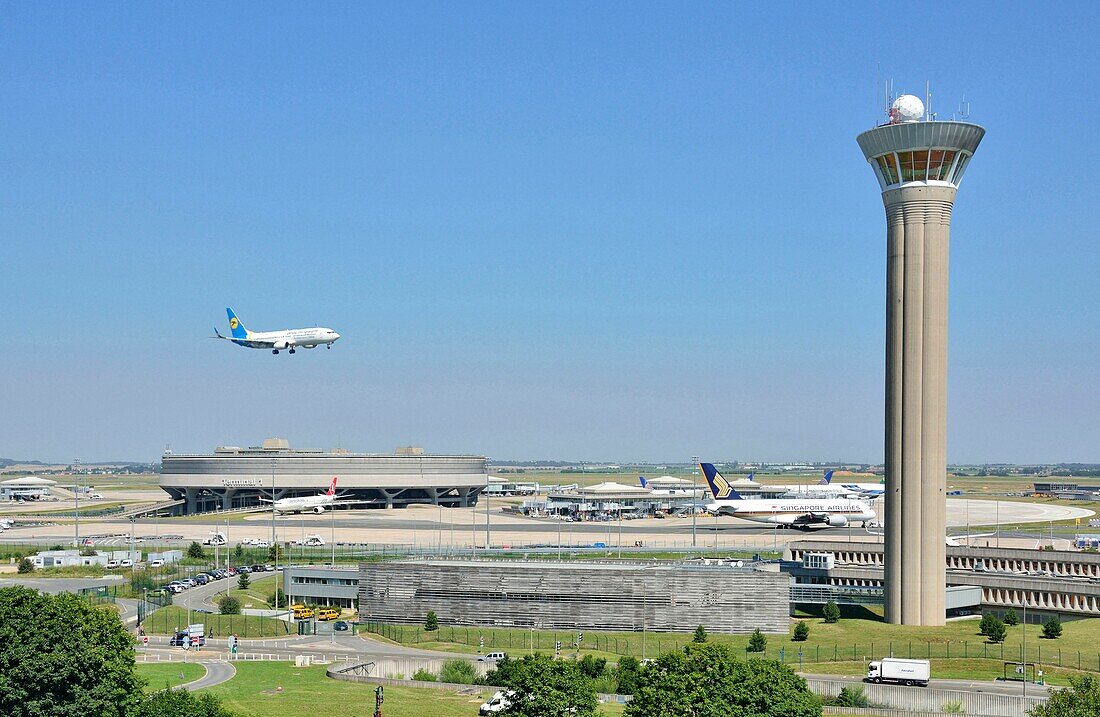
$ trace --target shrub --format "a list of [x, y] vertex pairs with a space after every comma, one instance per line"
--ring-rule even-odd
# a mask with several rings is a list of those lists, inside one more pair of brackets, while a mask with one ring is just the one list
[[17, 571], [20, 574], [25, 574], [33, 572], [35, 568], [33, 564], [29, 558], [25, 557], [18, 562]]
[[639, 677], [640, 663], [637, 658], [630, 656], [622, 656], [619, 659], [615, 674], [617, 681], [617, 685], [614, 691], [619, 694], [633, 694], [637, 688], [639, 683]]
[[843, 687], [836, 699], [836, 705], [847, 707], [865, 708], [869, 706], [869, 701], [865, 694], [862, 686], [857, 685]]
[[267, 596], [266, 602], [273, 607], [286, 608], [289, 604], [282, 588], [276, 588], [275, 591]]
[[1007, 629], [1005, 624], [999, 619], [994, 616], [986, 628], [986, 634], [990, 642], [995, 643], [1003, 642], [1007, 634]]
[[702, 625], [698, 625], [694, 632], [692, 640], [693, 643], [704, 643], [707, 641], [708, 637], [705, 629]]
[[799, 642], [806, 641], [809, 635], [809, 627], [804, 620], [798, 622], [795, 626], [792, 639]]
[[222, 615], [238, 615], [241, 611], [241, 606], [239, 601], [237, 598], [230, 596], [223, 596], [218, 602], [219, 610]]
[[244, 554], [244, 550], [242, 545], [238, 543], [235, 547], [233, 551], [234, 558], [241, 558]]
[[1010, 608], [1004, 615], [1003, 622], [1008, 626], [1015, 626], [1019, 624], [1019, 619], [1014, 609]]
[[989, 634], [989, 627], [997, 618], [991, 613], [984, 613], [979, 624], [979, 633], [988, 636]]
[[437, 676], [433, 673], [423, 668], [419, 668], [412, 676], [412, 680], [417, 681], [433, 682], [437, 681]]
[[824, 622], [829, 623], [836, 623], [840, 620], [841, 614], [840, 610], [835, 601], [829, 600], [825, 605], [823, 611]]
[[964, 710], [963, 703], [959, 700], [955, 700], [944, 703], [940, 708], [940, 711], [947, 714], [963, 714]]
[[188, 558], [197, 559], [201, 559], [205, 557], [204, 551], [200, 543], [196, 541], [192, 541], [188, 547], [186, 554]]
[[439, 623], [437, 615], [434, 611], [429, 611], [426, 616], [424, 627], [425, 631], [435, 631], [439, 629]]
[[238, 580], [238, 589], [243, 590], [247, 590], [250, 586], [250, 579], [248, 573], [240, 573]]
[[606, 670], [606, 659], [587, 654], [578, 663], [582, 673], [588, 677], [593, 679], [603, 676]]
[[474, 665], [468, 661], [457, 659], [444, 661], [439, 674], [439, 680], [443, 682], [457, 684], [474, 684], [476, 676], [476, 671]]
[[747, 648], [746, 648], [748, 652], [761, 653], [765, 652], [767, 645], [767, 639], [761, 632], [759, 628], [756, 628], [750, 637]]
[[1045, 622], [1042, 629], [1044, 638], [1055, 639], [1061, 636], [1063, 628], [1060, 620], [1057, 616], [1053, 616]]

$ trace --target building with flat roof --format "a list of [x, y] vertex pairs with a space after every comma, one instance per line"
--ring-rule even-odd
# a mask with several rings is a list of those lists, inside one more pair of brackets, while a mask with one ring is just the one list
[[327, 490], [334, 476], [338, 477], [337, 500], [356, 501], [356, 507], [395, 508], [417, 503], [458, 507], [476, 505], [478, 496], [487, 484], [486, 457], [471, 455], [431, 455], [405, 449], [391, 455], [354, 453], [342, 450], [294, 449], [283, 439], [268, 439], [259, 447], [220, 447], [208, 454], [181, 454], [166, 452], [162, 457], [160, 485], [174, 500], [181, 501], [176, 513], [187, 514], [237, 508], [260, 507], [268, 504], [261, 500], [316, 495]]
[[361, 621], [421, 623], [428, 611], [434, 611], [442, 624], [550, 629], [692, 631], [698, 624], [715, 633], [746, 633], [758, 628], [766, 632], [786, 634], [789, 626], [789, 576], [742, 566], [656, 563], [525, 561], [405, 560], [359, 565], [359, 609]]
[[56, 481], [35, 476], [24, 476], [0, 481], [0, 500], [10, 501], [15, 500], [36, 500], [51, 497], [51, 487], [56, 485]]

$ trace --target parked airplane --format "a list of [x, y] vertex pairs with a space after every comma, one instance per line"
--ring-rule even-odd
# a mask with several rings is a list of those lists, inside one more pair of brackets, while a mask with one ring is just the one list
[[858, 497], [862, 494], [857, 490], [838, 484], [832, 484], [833, 470], [825, 471], [823, 478], [817, 484], [799, 484], [787, 486], [787, 492], [781, 497], [813, 497], [817, 498], [836, 497]]
[[806, 530], [816, 528], [843, 527], [852, 522], [866, 523], [875, 519], [876, 515], [870, 506], [858, 500], [839, 498], [822, 499], [804, 498], [752, 499], [742, 498], [727, 480], [717, 470], [713, 464], [701, 462], [700, 466], [715, 500], [706, 505], [706, 510], [714, 514], [735, 516], [753, 521]]
[[328, 348], [341, 337], [337, 332], [329, 328], [321, 327], [264, 332], [254, 332], [246, 329], [237, 317], [232, 309], [227, 307], [226, 311], [229, 319], [230, 337], [222, 336], [215, 326], [215, 338], [226, 340], [243, 347], [262, 349], [271, 349], [273, 354], [277, 354], [283, 349], [289, 349], [289, 353], [294, 354], [296, 347], [311, 349], [323, 344]]
[[652, 495], [658, 496], [681, 495], [689, 495], [693, 493], [694, 489], [690, 481], [686, 481], [669, 476], [662, 476], [661, 478], [648, 480], [643, 476], [639, 476], [639, 479], [641, 487], [650, 489]]
[[[368, 502], [360, 500], [337, 500], [336, 489], [338, 477], [333, 477], [331, 484], [325, 493], [319, 495], [282, 498], [275, 500], [273, 506], [275, 511], [283, 513], [299, 513], [308, 511], [319, 514], [335, 505], [342, 505]], [[271, 499], [265, 498], [258, 499], [266, 503], [272, 503]]]

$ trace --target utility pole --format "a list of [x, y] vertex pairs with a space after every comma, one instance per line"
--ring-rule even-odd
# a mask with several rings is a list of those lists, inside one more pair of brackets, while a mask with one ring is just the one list
[[80, 548], [79, 527], [79, 459], [74, 459], [73, 466], [73, 472], [74, 512], [75, 518], [74, 527], [74, 546], [79, 549]]
[[485, 512], [486, 518], [486, 552], [490, 549], [491, 544], [490, 529], [490, 501], [488, 492], [489, 484], [489, 479], [488, 468], [486, 474], [485, 504], [486, 508]]

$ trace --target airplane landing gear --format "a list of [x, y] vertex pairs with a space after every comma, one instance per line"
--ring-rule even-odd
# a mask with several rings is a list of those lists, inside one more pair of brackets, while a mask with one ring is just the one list
[[288, 350], [290, 354], [294, 354], [295, 353], [295, 349], [292, 348]]
[[272, 352], [274, 354], [279, 354], [279, 350], [277, 349], [273, 349]]
[[329, 349], [331, 349], [331, 344], [326, 344], [326, 348]]

